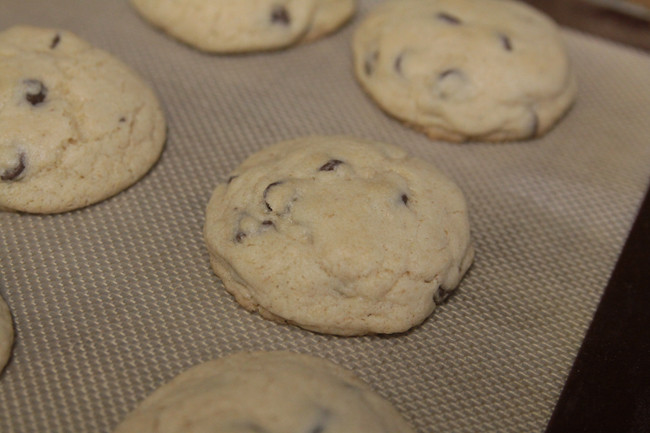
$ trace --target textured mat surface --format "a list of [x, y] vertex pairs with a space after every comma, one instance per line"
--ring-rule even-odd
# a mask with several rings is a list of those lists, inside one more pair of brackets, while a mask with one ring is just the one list
[[[3, 3], [0, 30], [19, 23], [68, 29], [130, 64], [155, 88], [168, 114], [169, 137], [161, 160], [143, 180], [119, 195], [86, 209], [53, 216], [0, 213], [0, 292], [13, 311], [17, 336], [12, 360], [0, 378], [0, 430], [4, 432], [109, 432], [145, 395], [189, 366], [238, 350], [290, 349], [324, 356], [350, 368], [390, 400], [420, 432], [532, 432], [544, 429], [648, 184], [650, 172], [649, 56], [575, 32], [564, 31], [580, 82], [578, 102], [561, 124], [544, 138], [524, 143], [455, 145], [432, 141], [387, 117], [365, 96], [353, 78], [349, 42], [358, 20], [377, 2], [361, 1], [359, 14], [347, 27], [329, 38], [281, 52], [240, 56], [205, 55], [173, 40], [144, 24], [124, 0], [33, 0]], [[345, 338], [319, 335], [266, 321], [239, 308], [210, 269], [202, 237], [203, 211], [212, 190], [247, 155], [276, 141], [314, 133], [355, 135], [398, 144], [440, 167], [462, 187], [469, 202], [477, 258], [456, 295], [421, 326], [404, 335]]]

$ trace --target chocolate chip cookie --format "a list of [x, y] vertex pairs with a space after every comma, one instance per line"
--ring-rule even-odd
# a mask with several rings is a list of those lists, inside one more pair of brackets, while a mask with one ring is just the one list
[[353, 372], [325, 359], [291, 352], [243, 352], [197, 365], [184, 372], [146, 398], [117, 428], [113, 433], [181, 433], [190, 432], [268, 433], [291, 432], [318, 433], [332, 432], [343, 433], [415, 433], [392, 405], [355, 376]]
[[355, 12], [355, 0], [186, 0], [181, 2], [168, 0], [131, 0], [132, 5], [144, 18], [167, 33], [190, 45], [207, 52], [228, 53], [270, 50], [285, 48], [299, 43], [311, 41], [334, 31], [346, 22]]
[[521, 140], [540, 136], [549, 131], [571, 106], [576, 96], [576, 80], [562, 36], [556, 24], [548, 17], [522, 2], [507, 0], [391, 0], [373, 9], [355, 31], [353, 45], [356, 78], [373, 100], [386, 112], [432, 138], [457, 142], [466, 141], [498, 141]]
[[422, 322], [457, 285], [473, 259], [466, 202], [459, 188], [429, 163], [408, 155], [403, 149], [388, 144], [342, 136], [313, 136], [278, 143], [250, 156], [225, 182], [217, 186], [207, 206], [205, 226], [205, 236], [213, 269], [241, 305], [270, 319], [295, 324], [313, 331], [342, 335], [403, 332]]
[[20, 211], [34, 213], [57, 213], [83, 207], [109, 197], [132, 185], [148, 171], [159, 157], [165, 140], [165, 119], [156, 97], [148, 85], [124, 64], [106, 52], [94, 47], [68, 31], [21, 26], [10, 28], [0, 34], [0, 210]]
[[2, 297], [0, 297], [0, 373], [9, 360], [14, 337], [12, 318], [9, 308]]

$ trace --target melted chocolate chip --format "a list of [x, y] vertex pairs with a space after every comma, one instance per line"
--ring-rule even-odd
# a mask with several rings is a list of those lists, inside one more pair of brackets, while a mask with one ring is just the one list
[[281, 5], [275, 5], [271, 11], [271, 22], [275, 24], [285, 25], [286, 26], [290, 25], [291, 19], [289, 13], [285, 7]]
[[247, 234], [243, 232], [237, 232], [234, 238], [235, 242], [240, 243], [244, 242], [243, 241], [247, 236]]
[[441, 12], [436, 15], [437, 19], [438, 19], [452, 25], [458, 25], [462, 24], [462, 21], [458, 18], [454, 16], [444, 12]]
[[263, 193], [263, 197], [266, 207], [269, 211], [274, 211], [266, 200], [269, 190], [275, 186], [282, 184], [282, 181], [277, 181], [268, 185], [265, 189]]
[[60, 42], [61, 39], [60, 34], [56, 34], [52, 40], [50, 45], [50, 49], [55, 49]]
[[319, 168], [319, 171], [331, 171], [335, 170], [337, 166], [343, 163], [343, 161], [335, 159], [332, 159]]
[[442, 285], [434, 295], [433, 298], [434, 302], [436, 305], [440, 305], [446, 301], [450, 296], [453, 292], [453, 291], [445, 289]]
[[370, 75], [374, 72], [375, 66], [377, 62], [379, 57], [379, 53], [378, 51], [374, 51], [365, 59], [364, 66], [364, 71], [366, 75]]
[[512, 51], [512, 45], [511, 41], [509, 37], [503, 34], [499, 34], [499, 37], [503, 46], [503, 48], [507, 51]]
[[18, 162], [14, 167], [7, 169], [0, 175], [0, 180], [5, 181], [14, 181], [18, 179], [24, 171], [26, 167], [26, 157], [25, 153], [21, 153], [19, 157]]
[[409, 198], [407, 194], [402, 194], [401, 197], [401, 199], [404, 204], [404, 205], [408, 205]]
[[27, 87], [27, 91], [25, 94], [25, 98], [28, 102], [34, 106], [44, 102], [46, 98], [48, 90], [46, 86], [40, 81], [35, 79], [28, 79], [23, 82]]

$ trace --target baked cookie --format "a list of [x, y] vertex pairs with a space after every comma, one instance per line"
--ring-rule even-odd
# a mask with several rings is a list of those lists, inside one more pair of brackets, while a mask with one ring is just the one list
[[184, 433], [188, 432], [243, 433], [278, 433], [293, 432], [316, 433], [334, 432], [341, 433], [415, 433], [391, 404], [372, 390], [349, 370], [324, 359], [308, 355], [289, 352], [243, 352], [201, 364], [184, 372], [146, 398], [116, 429], [113, 433]]
[[14, 334], [11, 314], [9, 308], [1, 296], [0, 299], [0, 373], [7, 363], [10, 357], [12, 345], [13, 345]]
[[432, 138], [458, 142], [467, 141], [502, 141], [526, 139], [543, 135], [559, 120], [572, 104], [576, 96], [576, 81], [562, 37], [555, 23], [540, 12], [521, 2], [509, 0], [391, 0], [375, 8], [356, 29], [353, 40], [355, 74], [361, 85], [383, 110]]
[[11, 210], [35, 213], [56, 213], [82, 207], [112, 196], [134, 183], [147, 172], [159, 157], [165, 140], [165, 120], [157, 99], [148, 86], [125, 65], [107, 53], [91, 46], [68, 31], [21, 26], [8, 29], [0, 34], [0, 210]]
[[295, 324], [312, 331], [342, 335], [403, 332], [422, 322], [445, 296], [456, 287], [473, 259], [466, 203], [460, 189], [429, 164], [392, 145], [341, 136], [324, 137], [312, 136], [275, 144], [251, 156], [236, 169], [226, 183], [217, 186], [207, 206], [205, 226], [205, 237], [213, 269], [241, 305], [270, 319]]
[[334, 31], [347, 21], [355, 11], [355, 0], [187, 0], [183, 1], [169, 0], [131, 0], [132, 5], [147, 20], [155, 26], [182, 41], [201, 50], [220, 53], [231, 53], [270, 50], [284, 48], [298, 43], [311, 41]]

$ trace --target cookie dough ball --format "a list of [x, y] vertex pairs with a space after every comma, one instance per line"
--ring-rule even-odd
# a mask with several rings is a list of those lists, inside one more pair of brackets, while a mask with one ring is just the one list
[[270, 319], [295, 324], [312, 331], [342, 335], [403, 332], [422, 322], [445, 296], [456, 287], [473, 259], [466, 202], [458, 187], [427, 162], [410, 156], [402, 149], [391, 145], [342, 136], [323, 137], [312, 136], [275, 144], [251, 156], [234, 171], [228, 182], [217, 186], [207, 206], [205, 226], [205, 237], [213, 269], [241, 305]]
[[508, 0], [391, 0], [375, 8], [356, 29], [353, 41], [355, 75], [362, 86], [383, 110], [432, 138], [457, 142], [468, 141], [502, 141], [526, 139], [543, 135], [559, 120], [572, 104], [576, 96], [576, 82], [562, 37], [556, 24], [540, 12], [520, 2]]
[[326, 432], [349, 433], [415, 433], [391, 404], [373, 391], [350, 371], [322, 358], [289, 352], [243, 352], [199, 365], [184, 372], [149, 396], [118, 426], [114, 433], [277, 433], [294, 432], [315, 433]]
[[165, 120], [157, 99], [148, 86], [125, 65], [107, 53], [91, 46], [68, 31], [25, 27], [15, 27], [0, 33], [0, 209], [38, 213], [56, 213], [83, 207], [110, 197], [133, 184], [149, 170], [161, 153], [165, 137]]
[[299, 43], [311, 41], [334, 31], [347, 21], [353, 14], [356, 8], [355, 0], [189, 0], [182, 1], [167, 0], [131, 0], [132, 4], [144, 18], [167, 33], [192, 46], [208, 52], [227, 53], [246, 52], [279, 49]]
[[13, 343], [14, 334], [11, 314], [9, 308], [1, 296], [0, 299], [0, 373], [9, 360]]

